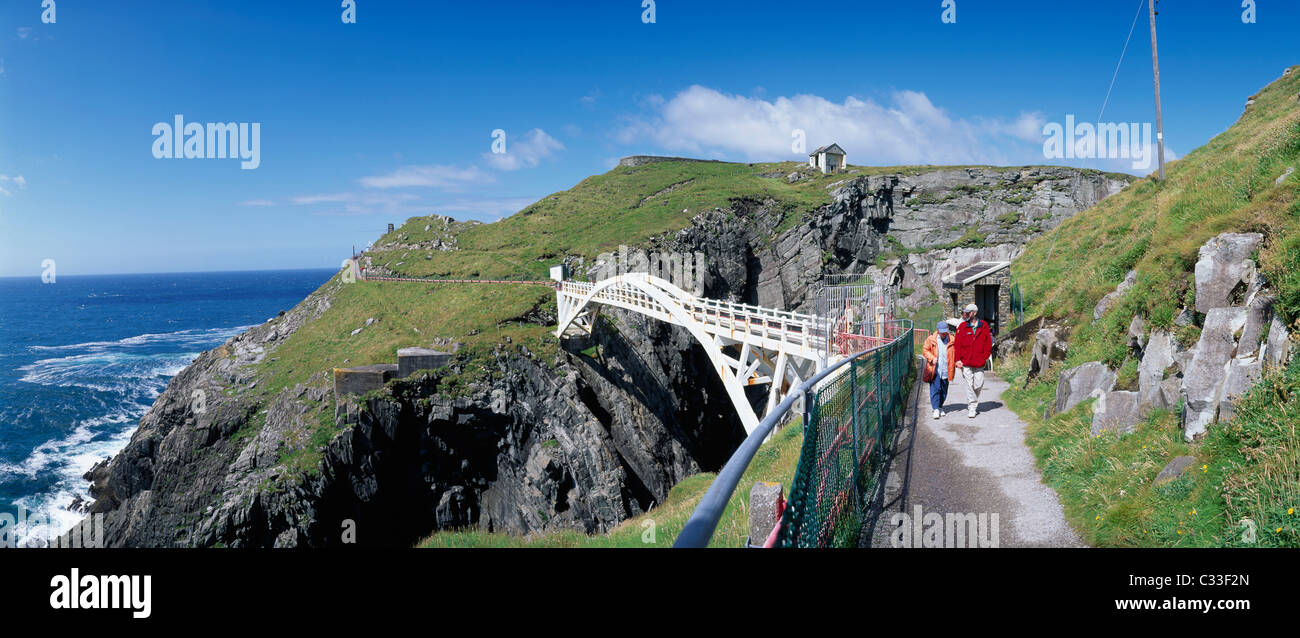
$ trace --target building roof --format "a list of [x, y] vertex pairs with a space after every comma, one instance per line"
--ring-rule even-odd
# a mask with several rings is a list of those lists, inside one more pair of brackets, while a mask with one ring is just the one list
[[846, 155], [845, 151], [835, 143], [829, 145], [820, 147], [812, 151], [809, 156], [815, 156], [823, 152], [840, 154], [841, 155]]
[[961, 287], [988, 276], [1009, 267], [1012, 262], [1006, 261], [988, 261], [978, 263], [963, 269], [951, 275], [946, 276], [942, 279], [944, 287]]

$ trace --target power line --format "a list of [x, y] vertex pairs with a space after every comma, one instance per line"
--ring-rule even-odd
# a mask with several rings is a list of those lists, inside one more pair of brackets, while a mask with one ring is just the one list
[[[1127, 37], [1118, 61], [1105, 97], [1097, 118], [1097, 123], [1100, 124], [1105, 109], [1107, 105], [1116, 80], [1137, 22], [1141, 14], [1141, 10], [1148, 0], [1140, 0]], [[1059, 233], [1053, 235], [1053, 241], [1048, 253], [1046, 259], [1050, 259], [1051, 254], [1054, 252], [1054, 247]]]
[[1106, 107], [1123, 60], [1135, 28], [1136, 23], [1141, 14], [1141, 11], [1147, 0], [1140, 0], [1131, 26], [1111, 81], [1097, 119], [1099, 124]]

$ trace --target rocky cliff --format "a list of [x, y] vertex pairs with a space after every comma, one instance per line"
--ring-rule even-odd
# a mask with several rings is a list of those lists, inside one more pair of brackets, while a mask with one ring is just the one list
[[[673, 485], [690, 474], [719, 468], [744, 433], [707, 359], [685, 331], [622, 312], [608, 312], [595, 336], [539, 352], [505, 338], [490, 349], [460, 352], [449, 367], [400, 380], [363, 397], [333, 397], [326, 368], [276, 391], [261, 367], [287, 340], [339, 303], [344, 285], [338, 276], [293, 309], [201, 356], [170, 382], [123, 451], [88, 474], [95, 500], [89, 511], [106, 514], [106, 539], [110, 546], [330, 546], [354, 539], [358, 544], [408, 545], [434, 529], [472, 528], [520, 533], [557, 528], [599, 533], [661, 501]], [[744, 197], [694, 215], [686, 227], [650, 238], [646, 248], [706, 255], [705, 295], [785, 308], [801, 307], [809, 285], [828, 272], [867, 272], [907, 264], [900, 277], [928, 281], [972, 262], [1014, 256], [1024, 240], [1121, 189], [1128, 180], [1094, 171], [1035, 167], [1014, 169], [941, 169], [885, 175], [848, 175], [828, 187], [831, 202], [810, 211], [793, 211], [777, 199]], [[458, 226], [441, 217], [418, 220], [436, 246], [400, 235], [392, 250], [456, 253]], [[554, 317], [535, 309], [515, 321], [553, 326]], [[331, 360], [344, 365], [350, 353], [339, 350]], [[797, 172], [771, 179], [812, 179]]]

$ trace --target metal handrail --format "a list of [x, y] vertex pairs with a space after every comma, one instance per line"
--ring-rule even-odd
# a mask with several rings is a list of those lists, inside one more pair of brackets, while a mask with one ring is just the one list
[[[843, 366], [871, 352], [888, 347], [904, 337], [913, 328], [908, 325], [903, 334], [889, 343], [858, 352], [822, 370], [792, 390], [759, 424], [738, 447], [711, 484], [675, 541], [673, 548], [699, 548], [707, 546], [731, 496], [758, 449], [778, 422], [795, 402], [824, 379]], [[898, 320], [899, 323], [911, 323], [911, 320]]]

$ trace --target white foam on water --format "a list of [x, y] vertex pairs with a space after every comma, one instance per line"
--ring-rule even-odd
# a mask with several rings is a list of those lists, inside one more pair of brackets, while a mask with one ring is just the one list
[[[84, 388], [113, 396], [93, 395], [87, 397], [103, 406], [104, 414], [76, 422], [69, 434], [42, 442], [20, 463], [0, 463], [0, 481], [9, 476], [22, 476], [33, 479], [52, 474], [56, 477], [52, 488], [16, 499], [15, 504], [43, 517], [46, 521], [38, 525], [24, 524], [14, 528], [19, 547], [28, 544], [38, 545], [67, 531], [83, 519], [83, 514], [67, 510], [78, 496], [90, 501], [84, 475], [97, 463], [120, 452], [130, 440], [140, 419], [150, 407], [141, 401], [155, 399], [166, 386], [167, 381], [186, 367], [199, 355], [191, 349], [213, 347], [248, 328], [243, 326], [234, 328], [187, 330], [161, 334], [145, 334], [113, 341], [100, 341], [60, 346], [32, 346], [33, 351], [66, 351], [68, 355], [43, 359], [19, 368], [25, 375], [19, 380], [47, 386]], [[174, 346], [174, 351], [157, 352], [159, 346]], [[155, 352], [140, 352], [143, 346]]]

